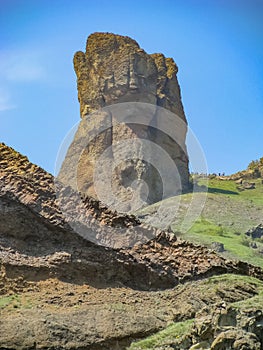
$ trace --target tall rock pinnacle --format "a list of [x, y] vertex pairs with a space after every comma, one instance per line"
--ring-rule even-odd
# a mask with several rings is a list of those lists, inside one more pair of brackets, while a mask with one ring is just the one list
[[82, 117], [102, 107], [116, 103], [131, 101], [137, 101], [154, 104], [168, 109], [186, 121], [183, 109], [178, 81], [176, 76], [178, 69], [172, 58], [165, 58], [163, 54], [154, 54], [150, 55], [140, 48], [136, 41], [128, 37], [106, 33], [94, 33], [88, 37], [86, 48], [86, 54], [80, 51], [75, 54], [74, 59], [74, 66], [77, 77], [78, 85], [78, 94]]
[[[140, 206], [137, 202], [152, 203], [186, 190], [189, 183], [188, 157], [185, 144], [187, 124], [181, 100], [180, 88], [177, 79], [178, 68], [172, 58], [167, 58], [162, 54], [147, 54], [132, 38], [108, 33], [94, 33], [88, 37], [85, 53], [78, 51], [74, 57], [74, 66], [77, 77], [78, 95], [82, 120], [74, 140], [69, 149], [61, 171], [61, 179], [68, 182], [72, 186], [77, 186], [80, 191], [103, 200], [98, 193], [114, 192], [114, 197], [126, 205], [115, 208], [121, 210], [132, 210]], [[94, 183], [94, 173], [106, 173], [102, 169], [96, 170], [96, 164], [103, 154], [104, 158], [103, 165], [107, 170], [110, 181], [111, 190], [104, 184], [108, 181], [97, 178], [97, 183]], [[92, 132], [98, 134], [80, 151], [80, 146], [86, 134]], [[131, 120], [129, 110], [135, 106], [137, 117]], [[77, 179], [72, 180], [71, 171], [77, 164]], [[128, 140], [137, 141], [136, 151]], [[102, 113], [97, 110], [105, 110], [104, 106], [110, 109]], [[168, 163], [162, 162], [165, 157], [170, 159]], [[107, 125], [110, 119], [109, 125], [102, 130], [100, 126]], [[77, 163], [71, 160], [78, 155]], [[105, 200], [109, 204], [112, 200]]]

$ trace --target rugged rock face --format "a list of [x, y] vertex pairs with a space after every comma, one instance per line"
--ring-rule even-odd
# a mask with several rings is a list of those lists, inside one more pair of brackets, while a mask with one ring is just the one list
[[128, 37], [106, 33], [94, 33], [88, 37], [85, 54], [80, 51], [75, 54], [74, 59], [74, 66], [78, 80], [78, 89], [81, 112], [82, 117], [95, 111], [107, 105], [124, 102], [137, 101], [158, 105], [166, 108], [179, 115], [179, 117], [186, 121], [181, 100], [180, 90], [176, 75], [178, 71], [178, 69], [172, 58], [166, 58], [161, 54], [154, 54], [150, 55], [140, 48], [136, 41]]
[[[76, 72], [78, 85], [78, 93], [82, 122], [69, 151], [61, 178], [72, 186], [70, 164], [83, 135], [91, 130], [97, 131], [96, 139], [89, 142], [79, 160], [78, 167], [78, 186], [80, 190], [94, 197], [99, 197], [94, 185], [93, 179], [95, 164], [104, 151], [110, 148], [108, 156], [116, 166], [103, 163], [107, 170], [107, 175], [112, 178], [113, 191], [121, 201], [130, 202], [125, 211], [129, 211], [136, 190], [145, 202], [155, 202], [165, 197], [171, 196], [188, 188], [189, 173], [188, 168], [188, 157], [185, 144], [187, 124], [181, 100], [180, 88], [177, 79], [177, 73], [178, 69], [172, 58], [166, 58], [161, 54], [147, 54], [132, 38], [106, 33], [96, 33], [89, 36], [87, 41], [86, 52], [77, 52], [74, 57], [74, 67]], [[93, 114], [85, 126], [85, 117], [103, 107], [124, 102], [129, 103], [134, 102], [155, 105], [145, 121], [139, 117], [143, 123], [139, 125], [138, 120], [133, 121], [130, 113], [126, 120], [118, 123], [118, 113], [112, 110]], [[156, 169], [154, 162], [155, 148], [149, 153], [145, 153], [143, 140], [151, 141], [165, 151], [177, 169], [178, 175], [170, 165], [162, 168], [171, 168], [169, 174], [163, 179], [162, 174], [162, 169]], [[170, 111], [171, 120], [167, 121], [176, 134], [174, 138], [164, 132], [158, 123], [164, 117], [161, 107]], [[128, 140], [135, 140], [140, 141], [132, 155], [129, 153], [130, 159], [120, 160], [120, 153], [124, 153], [123, 142], [127, 144]], [[132, 113], [139, 115], [139, 113], [146, 115], [148, 110], [138, 111], [136, 106], [129, 105], [126, 109], [133, 107]], [[167, 181], [168, 176], [172, 184], [165, 194], [163, 181]], [[109, 124], [105, 131], [98, 131], [101, 125], [106, 125]]]
[[[111, 211], [97, 201], [88, 197], [83, 199], [84, 206], [76, 206], [74, 199], [74, 191], [69, 188], [62, 189], [72, 194], [68, 198], [67, 205], [75, 220], [80, 218], [90, 224], [90, 228], [94, 233], [113, 235], [119, 226], [130, 233], [138, 227], [153, 238], [143, 244], [137, 244], [132, 248], [112, 249], [97, 245], [77, 234], [70, 225], [70, 221], [61, 210], [56, 194], [53, 176], [34, 164], [30, 163], [28, 159], [4, 144], [0, 144], [0, 307], [1, 311], [0, 326], [0, 347], [4, 349], [84, 349], [125, 349], [132, 341], [146, 337], [166, 327], [168, 323], [187, 320], [194, 317], [204, 306], [224, 301], [237, 301], [251, 298], [260, 292], [257, 286], [263, 278], [262, 270], [248, 264], [226, 260], [215, 252], [202, 247], [178, 239], [170, 233], [143, 226], [138, 219], [133, 216], [119, 214]], [[253, 276], [259, 279], [256, 285], [254, 279], [240, 283], [241, 276], [232, 277], [233, 281], [225, 286], [223, 280], [215, 277], [225, 273], [231, 273]], [[188, 344], [201, 341], [190, 336]], [[255, 327], [261, 324], [261, 313], [256, 320]], [[212, 340], [216, 333], [211, 333]], [[250, 326], [249, 332], [254, 331]], [[241, 330], [233, 329], [236, 333]]]
[[[125, 262], [124, 266], [133, 265], [135, 260], [138, 266], [143, 266], [143, 285], [134, 281], [134, 287], [143, 288], [164, 288], [178, 284], [179, 280], [196, 279], [206, 276], [228, 272], [237, 272], [241, 274], [254, 276], [263, 279], [263, 274], [260, 269], [245, 263], [229, 261], [204, 247], [181, 240], [177, 240], [175, 235], [141, 223], [137, 218], [131, 215], [121, 215], [108, 209], [99, 202], [88, 197], [82, 199], [82, 204], [76, 201], [73, 190], [67, 187], [60, 190], [71, 194], [66, 197], [67, 211], [61, 211], [61, 204], [56, 195], [55, 180], [52, 175], [48, 173], [43, 169], [31, 163], [28, 159], [4, 144], [0, 144], [0, 178], [1, 182], [0, 191], [0, 219], [0, 231], [2, 236], [14, 238], [21, 241], [18, 246], [23, 250], [27, 248], [27, 241], [38, 240], [42, 242], [30, 248], [34, 250], [36, 255], [39, 249], [43, 250], [46, 245], [46, 252], [61, 250], [55, 245], [61, 242], [70, 246], [85, 245], [85, 241], [73, 229], [72, 220], [87, 224], [85, 230], [90, 229], [89, 235], [84, 236], [89, 248], [96, 251], [101, 256], [100, 264], [104, 265], [108, 255], [112, 258]], [[139, 239], [132, 248], [121, 245], [117, 246], [118, 253], [116, 256], [116, 250], [102, 247], [91, 243], [94, 235], [103, 236], [108, 246], [118, 228], [122, 228], [121, 235], [133, 238], [133, 232], [145, 234], [146, 240], [141, 244]], [[147, 286], [146, 277], [148, 268], [150, 274], [155, 274]], [[56, 239], [51, 238], [55, 229]], [[135, 267], [134, 273], [139, 276], [138, 272]], [[116, 243], [118, 239], [123, 242], [117, 234]], [[73, 254], [71, 248], [67, 253]], [[9, 220], [11, 215], [14, 220]], [[123, 271], [119, 276], [124, 276]], [[12, 259], [12, 253], [8, 259]], [[99, 239], [95, 242], [101, 243]]]
[[191, 349], [201, 348], [203, 348], [201, 344], [206, 343], [208, 348], [215, 350], [228, 348], [233, 349], [261, 349], [261, 345], [263, 340], [262, 333], [263, 323], [262, 325], [263, 317], [262, 311], [254, 307], [243, 310], [231, 306], [227, 307], [225, 303], [221, 303], [213, 309], [206, 308], [200, 311], [197, 315], [197, 319], [193, 327], [193, 340], [195, 344]]

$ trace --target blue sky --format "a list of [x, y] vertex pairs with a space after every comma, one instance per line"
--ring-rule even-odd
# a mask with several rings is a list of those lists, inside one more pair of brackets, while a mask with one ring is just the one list
[[148, 53], [161, 52], [168, 56], [173, 57], [179, 67], [178, 76], [182, 92], [183, 102], [189, 125], [201, 144], [206, 156], [209, 172], [221, 172], [232, 173], [245, 168], [250, 161], [263, 156], [262, 138], [263, 130], [262, 116], [263, 110], [263, 1], [249, 0], [245, 1], [195, 0], [143, 0], [139, 1], [97, 0], [84, 1], [54, 0], [0, 0], [0, 140], [28, 156], [31, 161], [40, 165], [50, 172], [54, 171], [56, 155], [63, 139], [72, 126], [79, 120], [79, 106], [77, 98], [76, 80], [72, 63], [74, 52], [85, 49], [87, 36], [96, 31], [105, 31], [129, 36], [135, 39]]

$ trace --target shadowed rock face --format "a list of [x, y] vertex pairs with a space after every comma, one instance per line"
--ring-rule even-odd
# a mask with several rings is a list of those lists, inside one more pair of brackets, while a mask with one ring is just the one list
[[[188, 188], [188, 157], [185, 144], [185, 138], [187, 130], [187, 124], [181, 100], [180, 89], [176, 76], [178, 69], [172, 58], [166, 58], [161, 54], [147, 54], [132, 38], [106, 33], [93, 33], [87, 40], [86, 52], [77, 52], [74, 57], [74, 66], [77, 77], [78, 93], [82, 123], [68, 152], [61, 179], [73, 185], [70, 181], [70, 162], [78, 147], [80, 138], [89, 131], [99, 130], [100, 125], [110, 124], [106, 130], [97, 134], [95, 139], [88, 143], [79, 160], [77, 185], [79, 190], [94, 197], [98, 197], [94, 184], [93, 178], [95, 165], [98, 159], [107, 149], [111, 149], [108, 157], [118, 166], [112, 166], [105, 162], [109, 174], [112, 178], [112, 189], [120, 201], [131, 201], [137, 191], [144, 201], [150, 203], [158, 201], [165, 197], [171, 196]], [[119, 161], [118, 144], [129, 140], [147, 140], [159, 146], [173, 163], [176, 169], [177, 175], [171, 166], [170, 174], [163, 179], [162, 170], [153, 165], [153, 155], [157, 151], [152, 149], [152, 154], [145, 155], [143, 142], [139, 142], [136, 149], [131, 158], [124, 161]], [[90, 115], [103, 107], [125, 103], [135, 102], [149, 104], [154, 106], [148, 119], [142, 124], [135, 123], [127, 122], [118, 123], [118, 116], [111, 111]], [[169, 129], [176, 129], [176, 139], [161, 130], [158, 123], [163, 117], [160, 106], [167, 109], [171, 116], [169, 123]], [[165, 194], [163, 181], [168, 177], [177, 179]], [[138, 186], [137, 180], [145, 185]], [[133, 114], [138, 114], [138, 110], [133, 110]], [[139, 112], [147, 114], [148, 110]], [[85, 120], [89, 114], [89, 121]], [[177, 120], [181, 121], [179, 127]]]

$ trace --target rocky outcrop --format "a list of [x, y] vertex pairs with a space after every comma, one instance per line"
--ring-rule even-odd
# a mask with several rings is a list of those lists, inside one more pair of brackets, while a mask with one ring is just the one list
[[[129, 211], [139, 205], [134, 200], [135, 193], [145, 202], [151, 203], [187, 190], [189, 183], [188, 158], [185, 142], [187, 127], [177, 76], [178, 69], [172, 58], [166, 58], [161, 54], [147, 54], [132, 38], [106, 33], [96, 33], [89, 36], [87, 41], [86, 52], [77, 52], [74, 57], [74, 67], [76, 72], [78, 84], [78, 95], [82, 120], [69, 150], [60, 175], [62, 181], [76, 187], [81, 191], [96, 198], [100, 197], [99, 190], [94, 184], [94, 176], [96, 165], [104, 153], [108, 151], [102, 166], [105, 170], [105, 177], [111, 177], [112, 192], [118, 197], [117, 201], [127, 203], [120, 207], [123, 211]], [[125, 102], [127, 107], [117, 107], [105, 109], [106, 106], [118, 105]], [[166, 154], [171, 163], [162, 164], [163, 154]], [[156, 149], [157, 145], [164, 152], [156, 159]], [[73, 171], [77, 171], [77, 183], [71, 180]], [[146, 151], [147, 145], [145, 140], [151, 142], [151, 151]], [[72, 159], [76, 153], [80, 155], [77, 164]], [[136, 142], [136, 149], [131, 152], [131, 141]], [[160, 126], [163, 121], [168, 131]], [[163, 107], [169, 112], [169, 117], [166, 116]], [[96, 139], [88, 140], [91, 133]], [[127, 115], [123, 118], [124, 108]], [[171, 130], [174, 136], [168, 135]], [[80, 144], [84, 149], [79, 150]], [[101, 112], [94, 112], [103, 108]], [[76, 164], [73, 170], [72, 163]], [[87, 142], [82, 141], [86, 137]], [[106, 192], [110, 190], [108, 185]], [[164, 177], [162, 172], [167, 173]]]
[[225, 303], [221, 303], [211, 308], [206, 308], [197, 313], [195, 322], [191, 331], [193, 344], [190, 350], [199, 349], [204, 349], [208, 348], [212, 350], [229, 349], [237, 350], [244, 349], [258, 350], [262, 349], [263, 341], [263, 314], [261, 310], [256, 307], [247, 307], [241, 310], [239, 308], [230, 306], [227, 307]]
[[[83, 205], [76, 206], [73, 188], [60, 188], [69, 193], [68, 200], [69, 211], [73, 217], [89, 222], [92, 232], [111, 235], [120, 227], [131, 233], [139, 226], [152, 238], [143, 244], [138, 242], [132, 248], [112, 249], [95, 244], [76, 233], [61, 208], [56, 192], [55, 179], [39, 167], [29, 162], [27, 158], [3, 144], [0, 144], [0, 275], [1, 325], [0, 344], [5, 349], [49, 348], [74, 349], [125, 349], [133, 340], [143, 338], [165, 327], [168, 323], [192, 318], [205, 305], [224, 300], [232, 302], [249, 298], [258, 293], [253, 280], [241, 285], [237, 280], [228, 286], [220, 286], [220, 281], [215, 293], [214, 281], [210, 284], [203, 278], [230, 273], [253, 276], [263, 280], [262, 270], [245, 263], [229, 261], [207, 248], [177, 239], [173, 234], [142, 225], [138, 219], [133, 216], [119, 214], [111, 211], [97, 201], [88, 197], [83, 197]], [[204, 290], [209, 292], [205, 297]]]
[[252, 238], [253, 239], [261, 239], [263, 235], [263, 224], [261, 224], [257, 226], [253, 228], [252, 228], [245, 233], [247, 236]]
[[[206, 304], [202, 309], [202, 307], [194, 314], [194, 318], [179, 323], [177, 328], [174, 323], [174, 333], [168, 329], [163, 332], [158, 333], [149, 340], [150, 346], [147, 346], [147, 340], [133, 344], [127, 349], [138, 350], [145, 349], [160, 350], [169, 350], [174, 349], [179, 350], [183, 349], [194, 350], [224, 350], [228, 349], [239, 350], [261, 350], [263, 345], [263, 326], [262, 297], [250, 297], [252, 301], [243, 300], [237, 303], [235, 301], [235, 292], [233, 293], [229, 290], [223, 288], [221, 291], [224, 295], [225, 291], [229, 297], [220, 302], [215, 301], [212, 305]], [[236, 290], [245, 294], [249, 291], [253, 293], [251, 289], [242, 282]], [[208, 293], [204, 289], [203, 293], [204, 297]], [[232, 277], [230, 276], [229, 283]]]
[[[221, 279], [214, 278], [212, 282], [200, 281], [193, 284], [189, 283], [167, 291], [147, 292], [133, 290], [119, 286], [112, 288], [95, 288], [85, 284], [67, 283], [51, 278], [39, 281], [35, 281], [23, 286], [20, 278], [20, 289], [14, 295], [13, 285], [1, 301], [2, 306], [4, 298], [6, 305], [1, 310], [0, 327], [1, 325], [0, 342], [2, 349], [44, 349], [79, 350], [83, 349], [96, 350], [101, 349], [122, 350], [126, 349], [132, 341], [141, 339], [157, 332], [168, 324], [189, 319], [197, 315], [204, 316], [204, 312], [199, 311], [205, 307], [213, 309], [213, 304], [223, 304], [225, 295], [233, 302], [248, 300], [258, 293], [258, 288], [253, 284], [253, 280], [242, 283], [238, 276], [228, 276], [232, 279], [231, 283], [224, 283]], [[192, 343], [191, 336], [185, 347], [181, 342], [179, 347], [174, 346], [178, 338], [175, 332], [174, 339], [170, 336], [166, 339], [162, 337], [163, 347], [149, 347], [153, 349], [189, 349]], [[259, 317], [256, 322], [252, 322], [250, 330], [256, 329], [260, 319]], [[215, 294], [215, 288], [221, 291]], [[251, 320], [253, 313], [251, 312], [249, 319]], [[257, 328], [260, 335], [261, 329]], [[134, 345], [131, 349], [137, 349]], [[172, 339], [173, 344], [169, 345]]]
[[[33, 252], [37, 255], [39, 251], [43, 251], [43, 255], [49, 255], [61, 250], [61, 241], [64, 251], [69, 258], [68, 265], [79, 258], [89, 262], [90, 250], [100, 255], [98, 269], [104, 269], [104, 264], [109, 258], [120, 262], [121, 266], [132, 270], [136, 277], [126, 279], [133, 283], [133, 288], [166, 288], [190, 279], [195, 279], [227, 272], [231, 272], [254, 276], [263, 279], [263, 274], [261, 270], [246, 263], [234, 262], [227, 260], [205, 247], [177, 239], [174, 234], [143, 224], [135, 217], [131, 215], [121, 215], [108, 209], [99, 202], [88, 197], [84, 197], [81, 202], [77, 201], [78, 195], [70, 187], [58, 189], [63, 193], [67, 192], [65, 199], [66, 210], [61, 210], [61, 203], [57, 195], [54, 177], [43, 169], [31, 163], [28, 159], [4, 144], [0, 144], [0, 180], [1, 216], [0, 231], [5, 243], [3, 247], [14, 245], [15, 252], [29, 254]], [[74, 232], [74, 228], [82, 225], [85, 231], [81, 237], [81, 231]], [[14, 254], [3, 254], [8, 261], [13, 261]], [[114, 263], [105, 264], [116, 273]], [[40, 242], [32, 245], [28, 252], [27, 243], [36, 241]], [[116, 246], [117, 249], [103, 248], [101, 244], [108, 246]], [[127, 239], [131, 239], [131, 247], [124, 244]], [[138, 277], [140, 268], [143, 268], [140, 283]], [[67, 271], [73, 271], [77, 267], [73, 264], [73, 270], [69, 266]], [[123, 271], [117, 276], [121, 278], [126, 275]], [[47, 261], [45, 257], [42, 264], [46, 265]], [[78, 246], [84, 247], [79, 252]], [[145, 277], [149, 273], [149, 280]], [[104, 276], [101, 280], [107, 280]], [[76, 251], [71, 247], [76, 247]]]
[[249, 184], [248, 180], [263, 178], [263, 157], [259, 158], [261, 159], [255, 160], [250, 162], [246, 170], [243, 170], [228, 176], [224, 176], [223, 179], [226, 180], [234, 180], [239, 185], [243, 185], [247, 182]]
[[83, 117], [101, 108], [115, 103], [140, 101], [164, 107], [175, 113], [181, 118], [186, 121], [181, 100], [180, 90], [176, 76], [178, 69], [172, 58], [165, 58], [163, 54], [154, 54], [150, 55], [140, 48], [136, 41], [128, 37], [106, 33], [94, 33], [88, 37], [85, 54], [80, 51], [75, 54], [74, 59], [74, 66], [78, 81], [78, 95], [80, 104], [81, 116]]
[[[29, 162], [27, 158], [4, 144], [0, 144], [0, 174], [1, 180], [0, 195], [8, 195], [25, 205], [31, 210], [45, 219], [55, 227], [62, 228], [75, 233], [72, 227], [78, 228], [82, 224], [83, 230], [77, 230], [80, 234], [84, 230], [84, 235], [86, 239], [102, 244], [114, 247], [129, 245], [129, 239], [133, 239], [132, 234], [128, 234], [125, 245], [121, 235], [116, 233], [116, 227], [128, 229], [137, 226], [140, 236], [146, 235], [147, 239], [152, 238], [156, 235], [157, 230], [149, 227], [140, 223], [138, 219], [132, 215], [123, 215], [109, 209], [98, 201], [86, 196], [82, 196], [69, 187], [64, 187], [50, 174], [40, 167]], [[104, 237], [103, 241], [100, 237]]]

